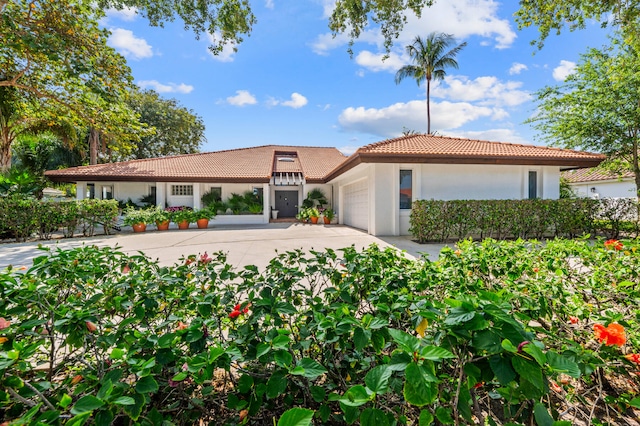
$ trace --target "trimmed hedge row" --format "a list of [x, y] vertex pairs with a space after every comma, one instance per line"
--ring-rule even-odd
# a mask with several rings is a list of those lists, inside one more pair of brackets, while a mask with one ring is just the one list
[[0, 199], [0, 239], [14, 239], [18, 241], [24, 241], [36, 234], [39, 239], [44, 240], [50, 239], [54, 232], [62, 231], [65, 237], [72, 237], [77, 230], [81, 230], [83, 236], [94, 236], [96, 231], [96, 226], [101, 226], [106, 234], [110, 234], [111, 228], [115, 223], [118, 215], [118, 205], [116, 200], [100, 200], [90, 199], [78, 201], [60, 202], [41, 201], [31, 198], [16, 195]]
[[470, 237], [502, 239], [515, 238], [540, 238], [551, 236], [572, 238], [586, 234], [600, 234], [612, 238], [618, 238], [622, 232], [627, 235], [637, 235], [640, 231], [637, 218], [639, 206], [636, 199], [623, 198], [615, 199], [611, 198], [599, 199], [578, 198], [574, 199], [546, 200], [541, 199], [527, 200], [420, 200], [413, 203], [410, 219], [410, 233], [418, 242], [456, 240], [462, 240]]

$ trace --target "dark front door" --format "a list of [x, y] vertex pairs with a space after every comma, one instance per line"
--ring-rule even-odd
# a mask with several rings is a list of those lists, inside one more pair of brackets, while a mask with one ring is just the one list
[[294, 191], [275, 191], [275, 210], [279, 210], [278, 217], [287, 218], [296, 216], [298, 212], [298, 190]]

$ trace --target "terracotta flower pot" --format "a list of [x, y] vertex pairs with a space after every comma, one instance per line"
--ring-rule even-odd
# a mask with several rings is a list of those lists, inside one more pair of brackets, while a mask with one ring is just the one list
[[190, 224], [191, 223], [186, 220], [178, 223], [178, 228], [181, 229], [188, 229]]
[[318, 222], [319, 217], [312, 217], [310, 218], [312, 223], [315, 224], [319, 223]]
[[331, 223], [331, 219], [327, 218], [328, 217], [324, 217], [323, 216], [324, 224], [329, 224]]
[[156, 226], [158, 231], [165, 231], [169, 229], [169, 226], [170, 222], [168, 219], [167, 221], [161, 222], [156, 222]]
[[136, 223], [138, 224], [133, 224], [132, 227], [134, 232], [145, 232], [146, 230], [146, 224], [142, 223]]
[[209, 223], [209, 219], [199, 219], [196, 221], [198, 229], [204, 229], [208, 228]]

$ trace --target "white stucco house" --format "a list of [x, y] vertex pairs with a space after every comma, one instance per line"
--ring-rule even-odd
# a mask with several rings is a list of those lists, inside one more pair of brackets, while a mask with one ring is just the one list
[[213, 188], [225, 199], [232, 194], [250, 190], [263, 194], [264, 210], [262, 215], [217, 217], [213, 223], [268, 223], [271, 209], [279, 210], [279, 217], [294, 217], [308, 192], [315, 188], [321, 188], [336, 212], [339, 223], [361, 229], [373, 235], [408, 235], [411, 202], [421, 199], [495, 199], [558, 198], [560, 173], [564, 170], [595, 166], [605, 159], [603, 155], [556, 148], [425, 135], [411, 135], [383, 141], [359, 148], [353, 155], [347, 157], [334, 148], [267, 145], [249, 148], [77, 167], [46, 172], [46, 176], [53, 181], [77, 183], [77, 197], [129, 199], [136, 200], [145, 195], [155, 194], [158, 205], [167, 206], [186, 205], [200, 209], [201, 196]]
[[618, 174], [595, 168], [587, 168], [583, 169], [571, 170], [562, 173], [562, 177], [566, 180], [577, 196], [581, 197], [604, 198], [628, 198], [637, 197], [637, 191], [634, 179], [634, 174], [630, 171]]

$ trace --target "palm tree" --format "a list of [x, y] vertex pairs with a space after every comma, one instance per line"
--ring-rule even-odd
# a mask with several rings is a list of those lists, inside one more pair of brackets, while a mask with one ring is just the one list
[[399, 84], [404, 78], [409, 77], [414, 78], [419, 86], [422, 80], [426, 80], [427, 84], [426, 98], [427, 102], [427, 124], [428, 122], [427, 134], [431, 134], [430, 125], [430, 84], [432, 79], [439, 80], [443, 80], [446, 74], [445, 68], [458, 68], [458, 64], [454, 57], [466, 46], [465, 42], [447, 51], [451, 45], [456, 44], [453, 36], [449, 34], [432, 32], [424, 40], [419, 36], [416, 37], [411, 45], [406, 46], [406, 50], [415, 65], [406, 65], [397, 71], [395, 77], [396, 84]]

